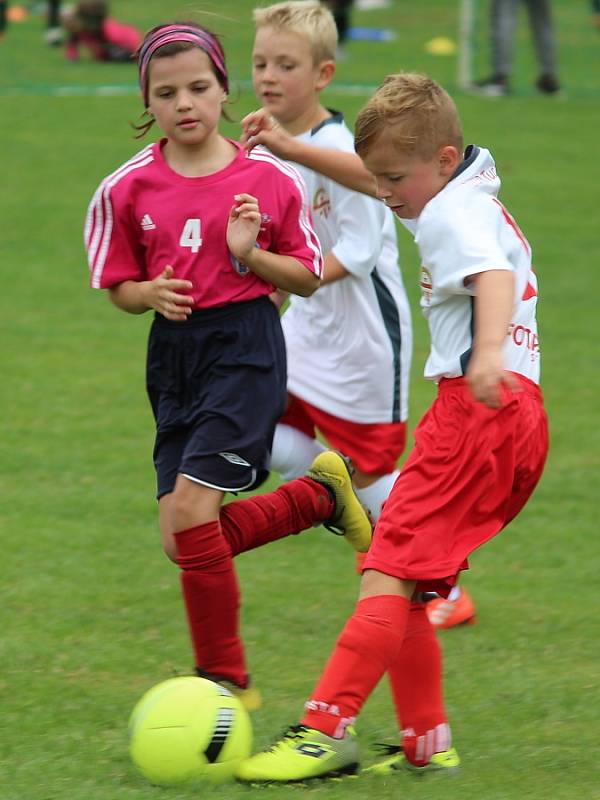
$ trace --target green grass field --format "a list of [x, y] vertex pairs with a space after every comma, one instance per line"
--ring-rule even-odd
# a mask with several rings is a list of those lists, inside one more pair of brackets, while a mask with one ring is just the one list
[[[555, 0], [565, 97], [538, 97], [531, 88], [535, 74], [527, 28], [520, 26], [514, 96], [497, 102], [455, 92], [468, 139], [492, 149], [506, 184], [501, 195], [532, 242], [541, 288], [540, 317], [544, 388], [551, 421], [552, 447], [547, 470], [532, 502], [505, 533], [475, 555], [465, 581], [477, 601], [478, 625], [442, 633], [446, 660], [448, 709], [464, 768], [456, 778], [417, 781], [409, 775], [260, 790], [237, 786], [159, 790], [148, 785], [129, 764], [126, 731], [128, 714], [142, 692], [164, 678], [191, 670], [191, 654], [175, 570], [162, 555], [158, 540], [151, 455], [153, 425], [144, 392], [144, 352], [149, 318], [126, 316], [89, 288], [81, 229], [86, 206], [99, 181], [139, 148], [127, 124], [140, 113], [133, 65], [67, 64], [61, 53], [42, 44], [42, 21], [37, 15], [11, 27], [0, 49], [0, 263], [2, 267], [0, 453], [2, 563], [0, 655], [0, 800], [185, 800], [202, 797], [287, 797], [478, 800], [599, 800], [598, 734], [600, 640], [597, 526], [600, 449], [597, 297], [600, 291], [597, 145], [600, 128], [600, 34], [590, 26], [589, 3]], [[256, 747], [266, 744], [297, 716], [357, 595], [352, 552], [320, 529], [238, 559], [244, 598], [244, 630], [252, 672], [267, 701], [254, 718]], [[428, 56], [423, 45], [434, 36], [456, 36], [456, 2], [397, 0], [389, 11], [354, 12], [354, 25], [395, 28], [398, 40], [384, 44], [352, 43], [326, 104], [344, 109], [351, 123], [369, 92], [387, 73], [403, 69], [425, 70], [454, 90], [456, 58]], [[249, 84], [251, 0], [226, 0], [201, 7], [217, 15], [199, 17], [224, 35], [233, 82], [239, 84], [236, 118], [255, 106]], [[427, 348], [427, 335], [417, 309], [417, 259], [412, 241], [401, 231], [403, 270], [415, 312], [415, 351], [410, 423], [415, 424], [434, 391], [420, 376]], [[397, 735], [386, 685], [381, 685], [358, 720], [366, 765], [374, 758], [370, 745]], [[197, 4], [114, 1], [115, 15], [146, 28], [169, 17], [189, 18]], [[476, 60], [478, 76], [487, 72], [486, 27], [479, 10]], [[223, 129], [236, 137], [236, 124]]]

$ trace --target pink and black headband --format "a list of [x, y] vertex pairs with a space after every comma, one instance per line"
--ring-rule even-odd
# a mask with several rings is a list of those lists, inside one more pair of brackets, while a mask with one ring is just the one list
[[148, 69], [151, 58], [160, 47], [173, 42], [189, 42], [197, 46], [205, 52], [209, 57], [221, 79], [224, 90], [229, 92], [229, 85], [223, 49], [215, 36], [203, 29], [183, 24], [171, 24], [160, 27], [148, 34], [140, 49], [138, 57], [139, 80], [145, 106], [148, 107]]

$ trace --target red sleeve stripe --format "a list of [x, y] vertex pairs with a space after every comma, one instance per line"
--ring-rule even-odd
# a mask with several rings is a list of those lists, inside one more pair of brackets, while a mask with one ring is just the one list
[[523, 245], [528, 255], [531, 256], [531, 248], [524, 235], [513, 217], [498, 199], [492, 198], [494, 201], [500, 208], [504, 218], [510, 227], [512, 227], [515, 233]]
[[266, 150], [255, 148], [249, 154], [249, 159], [270, 163], [294, 182], [302, 198], [302, 205], [299, 217], [299, 223], [305, 237], [306, 246], [313, 254], [312, 263], [313, 271], [318, 278], [322, 277], [323, 267], [322, 253], [319, 241], [312, 227], [309, 210], [309, 202], [304, 181], [298, 171], [290, 164], [279, 159]]
[[88, 209], [84, 232], [85, 245], [88, 253], [88, 263], [92, 275], [91, 282], [92, 288], [100, 288], [102, 275], [111, 239], [113, 224], [113, 213], [110, 195], [112, 187], [133, 170], [143, 167], [152, 162], [154, 158], [151, 144], [109, 176], [103, 180], [93, 197]]

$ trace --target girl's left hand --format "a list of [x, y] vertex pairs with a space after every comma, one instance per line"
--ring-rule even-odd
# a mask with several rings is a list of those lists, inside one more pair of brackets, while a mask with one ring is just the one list
[[260, 229], [261, 215], [257, 199], [249, 194], [234, 195], [235, 204], [230, 211], [227, 229], [227, 243], [230, 251], [236, 259], [249, 266], [247, 262], [255, 248], [256, 240]]

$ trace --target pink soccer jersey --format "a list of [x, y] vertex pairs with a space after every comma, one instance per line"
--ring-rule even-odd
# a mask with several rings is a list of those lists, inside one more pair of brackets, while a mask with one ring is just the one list
[[101, 183], [90, 204], [86, 218], [85, 239], [93, 288], [107, 288], [128, 280], [141, 281], [154, 279], [169, 265], [173, 267], [175, 278], [191, 280], [195, 308], [205, 308], [250, 300], [270, 293], [274, 287], [241, 265], [228, 250], [226, 239], [228, 216], [236, 194], [247, 193], [258, 198], [263, 221], [256, 244], [264, 249], [295, 258], [319, 277], [322, 273], [322, 257], [319, 243], [312, 226], [305, 186], [297, 171], [260, 147], [248, 154], [236, 143], [237, 155], [226, 168], [208, 176], [189, 178], [174, 172], [165, 161], [162, 151], [166, 139], [143, 149]]

